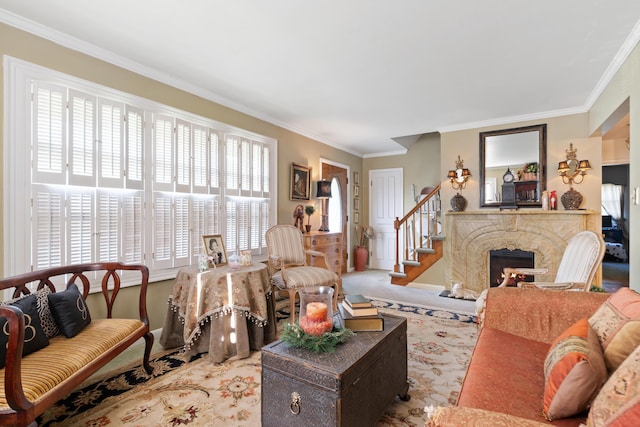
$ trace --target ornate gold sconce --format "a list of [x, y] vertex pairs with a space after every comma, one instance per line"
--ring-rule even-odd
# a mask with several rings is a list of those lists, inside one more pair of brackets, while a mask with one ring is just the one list
[[[468, 168], [464, 168], [463, 161], [458, 154], [458, 160], [455, 161], [455, 169], [449, 171], [447, 175], [454, 190], [461, 190], [465, 188], [468, 180], [471, 174]], [[452, 209], [455, 211], [464, 211], [468, 201], [458, 192], [450, 201]]]
[[577, 191], [573, 189], [572, 185], [582, 183], [587, 172], [591, 167], [588, 160], [577, 160], [577, 149], [573, 149], [573, 145], [571, 142], [570, 148], [566, 150], [566, 160], [559, 162], [558, 167], [558, 172], [562, 178], [563, 182], [570, 185], [570, 190], [564, 193], [561, 197], [561, 202], [566, 210], [574, 210], [579, 209], [583, 199], [582, 195]]

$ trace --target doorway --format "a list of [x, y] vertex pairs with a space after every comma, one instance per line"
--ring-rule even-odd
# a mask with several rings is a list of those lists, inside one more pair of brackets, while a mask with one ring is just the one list
[[321, 163], [321, 179], [332, 181], [332, 197], [329, 202], [329, 210], [330, 220], [329, 224], [331, 232], [342, 232], [342, 251], [343, 255], [342, 264], [342, 274], [347, 272], [349, 232], [348, 221], [348, 180], [349, 170], [347, 165], [344, 165], [324, 159], [320, 159]]
[[[369, 264], [370, 268], [393, 271], [396, 259], [396, 235], [394, 225], [395, 219], [403, 217], [403, 197], [402, 193], [403, 183], [403, 169], [398, 167], [393, 169], [381, 169], [369, 171], [370, 196], [369, 211], [369, 224], [373, 227], [374, 237], [369, 243], [370, 259]], [[403, 247], [402, 234], [397, 243], [399, 248]]]

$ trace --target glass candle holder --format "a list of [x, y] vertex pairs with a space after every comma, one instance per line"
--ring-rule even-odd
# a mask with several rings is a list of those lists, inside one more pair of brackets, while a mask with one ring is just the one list
[[307, 288], [299, 290], [300, 300], [300, 307], [299, 324], [303, 331], [311, 335], [319, 336], [326, 332], [330, 332], [333, 328], [333, 299], [334, 289], [330, 287], [319, 287], [317, 288]]

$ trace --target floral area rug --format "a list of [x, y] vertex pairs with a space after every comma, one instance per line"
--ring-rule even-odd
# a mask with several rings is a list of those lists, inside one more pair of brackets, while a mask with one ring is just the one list
[[[246, 359], [230, 359], [221, 364], [214, 364], [198, 357], [186, 362], [178, 350], [153, 358], [154, 375], [150, 378], [140, 365], [109, 374], [104, 378], [75, 391], [40, 417], [38, 423], [42, 426], [205, 426], [261, 426], [261, 359], [259, 350]], [[412, 398], [407, 402], [396, 399], [378, 422], [378, 426], [423, 426], [426, 418], [424, 411], [425, 406], [453, 404], [456, 400], [476, 338], [477, 329], [472, 315], [386, 302], [374, 301], [383, 313], [407, 316], [409, 394]]]

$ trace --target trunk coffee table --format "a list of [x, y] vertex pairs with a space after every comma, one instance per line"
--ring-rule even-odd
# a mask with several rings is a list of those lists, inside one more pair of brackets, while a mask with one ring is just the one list
[[261, 411], [263, 427], [278, 426], [343, 426], [348, 427], [373, 426], [396, 396], [408, 401], [406, 318], [384, 314], [384, 332], [359, 332], [345, 343], [338, 345], [335, 352], [317, 354], [309, 350], [292, 348], [280, 340], [275, 341], [262, 348], [262, 404]]

